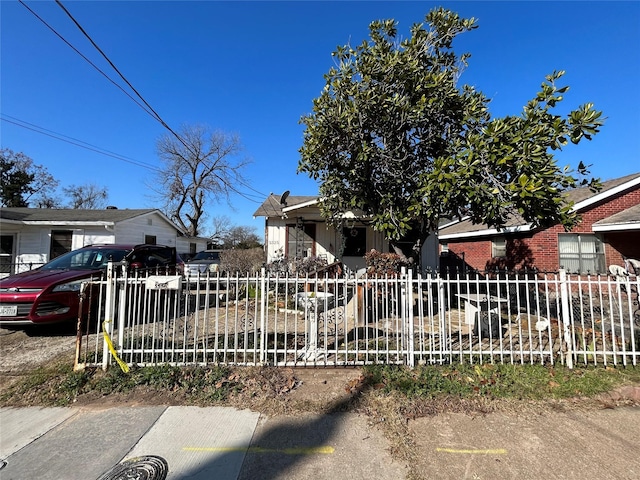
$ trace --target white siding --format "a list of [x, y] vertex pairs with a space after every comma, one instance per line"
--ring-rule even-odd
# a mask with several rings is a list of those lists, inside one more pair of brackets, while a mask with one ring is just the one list
[[177, 241], [178, 233], [175, 227], [166, 221], [163, 217], [156, 213], [153, 213], [121, 222], [116, 225], [116, 230], [115, 235], [117, 243], [128, 243], [139, 244], [145, 242], [145, 236], [150, 235], [155, 236], [157, 244], [177, 247]]
[[[286, 225], [295, 223], [295, 218], [284, 219], [274, 218], [269, 218], [267, 222], [267, 232], [266, 245], [267, 263], [274, 261], [286, 252]], [[340, 246], [341, 238], [334, 228], [328, 227], [322, 223], [316, 223], [316, 242], [315, 251], [318, 256], [325, 255], [329, 263], [334, 262]], [[437, 235], [431, 234], [423, 245], [422, 254], [422, 271], [429, 269], [437, 272], [439, 265], [438, 242]], [[389, 242], [384, 239], [383, 235], [375, 231], [371, 228], [367, 228], [367, 240], [366, 251], [374, 249], [380, 252], [389, 252]], [[363, 257], [344, 256], [341, 260], [346, 268], [354, 272], [367, 266]], [[307, 214], [301, 216], [306, 220], [312, 216]]]
[[77, 247], [74, 241], [74, 249], [83, 247], [84, 246], [92, 244], [100, 244], [115, 243], [115, 235], [111, 232], [104, 228], [96, 229], [93, 227], [85, 229], [82, 241]]
[[191, 244], [194, 243], [196, 244], [196, 248], [195, 252], [197, 252], [205, 250], [207, 246], [207, 239], [199, 237], [182, 237], [178, 236], [176, 239], [176, 248], [178, 253], [190, 253]]

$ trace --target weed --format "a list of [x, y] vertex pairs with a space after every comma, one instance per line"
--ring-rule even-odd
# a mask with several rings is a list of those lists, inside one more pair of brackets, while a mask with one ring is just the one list
[[[278, 366], [255, 369], [220, 366], [199, 366], [181, 367], [166, 365], [147, 367], [133, 367], [127, 375], [119, 369], [74, 371], [65, 362], [36, 369], [21, 380], [6, 388], [0, 399], [1, 405], [68, 405], [85, 395], [103, 397], [116, 394], [146, 394], [170, 398], [173, 403], [202, 405], [228, 401], [234, 396], [245, 398], [277, 398], [295, 388], [295, 378], [278, 370]], [[640, 367], [611, 368], [589, 367], [570, 369], [564, 366], [472, 364], [463, 363], [447, 365], [424, 365], [411, 369], [405, 366], [377, 365], [362, 367], [361, 391], [379, 398], [391, 396], [411, 401], [442, 402], [444, 406], [451, 400], [473, 401], [479, 399], [540, 400], [595, 396], [625, 384], [640, 384]]]
[[408, 398], [422, 398], [433, 399], [452, 396], [462, 398], [480, 397], [537, 400], [548, 398], [567, 398], [577, 396], [589, 397], [609, 391], [619, 384], [633, 382], [640, 382], [640, 368], [630, 367], [623, 369], [605, 369], [599, 367], [575, 369], [571, 370], [563, 366], [550, 367], [541, 365], [485, 365], [457, 364], [441, 366], [427, 365], [412, 369], [400, 366], [368, 366], [363, 369], [367, 384], [375, 386], [386, 393], [396, 392]]

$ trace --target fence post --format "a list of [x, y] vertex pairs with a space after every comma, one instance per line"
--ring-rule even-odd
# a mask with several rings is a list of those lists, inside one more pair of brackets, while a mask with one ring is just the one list
[[[101, 323], [102, 329], [104, 330], [103, 339], [103, 351], [102, 368], [105, 372], [108, 369], [110, 353], [107, 338], [104, 334], [105, 334], [111, 337], [113, 330], [113, 322], [115, 306], [115, 297], [117, 293], [115, 286], [114, 262], [109, 261], [107, 267], [105, 298], [105, 313]], [[97, 332], [100, 333], [100, 325]]]
[[405, 338], [408, 343], [406, 347], [408, 364], [412, 369], [415, 365], [414, 350], [414, 339], [413, 316], [413, 294], [412, 269], [409, 269], [406, 276], [405, 281], [402, 286], [402, 299], [403, 319], [404, 325], [403, 330], [405, 333]]
[[568, 368], [573, 369], [573, 341], [569, 327], [571, 321], [570, 312], [571, 297], [568, 287], [568, 281], [565, 269], [560, 269], [559, 273], [560, 279], [561, 310], [562, 312], [561, 317], [563, 328], [564, 341], [566, 346], [565, 361]]
[[260, 297], [260, 343], [260, 363], [263, 364], [266, 362], [266, 327], [265, 323], [266, 319], [266, 283], [266, 270], [263, 266], [261, 269]]

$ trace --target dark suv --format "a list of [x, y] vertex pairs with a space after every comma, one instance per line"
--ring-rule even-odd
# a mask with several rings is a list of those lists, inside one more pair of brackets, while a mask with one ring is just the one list
[[79, 292], [82, 283], [91, 279], [99, 279], [106, 270], [109, 261], [119, 262], [124, 261], [130, 271], [144, 272], [146, 270], [161, 274], [172, 274], [181, 273], [182, 263], [174, 248], [160, 245], [103, 244], [86, 246], [59, 256], [37, 269], [0, 279], [0, 326], [14, 326], [55, 323], [78, 318]]

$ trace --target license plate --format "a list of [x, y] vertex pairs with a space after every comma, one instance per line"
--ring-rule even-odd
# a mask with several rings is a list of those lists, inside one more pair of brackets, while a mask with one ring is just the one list
[[0, 316], [16, 316], [17, 314], [17, 305], [8, 306], [4, 306], [0, 305]]

